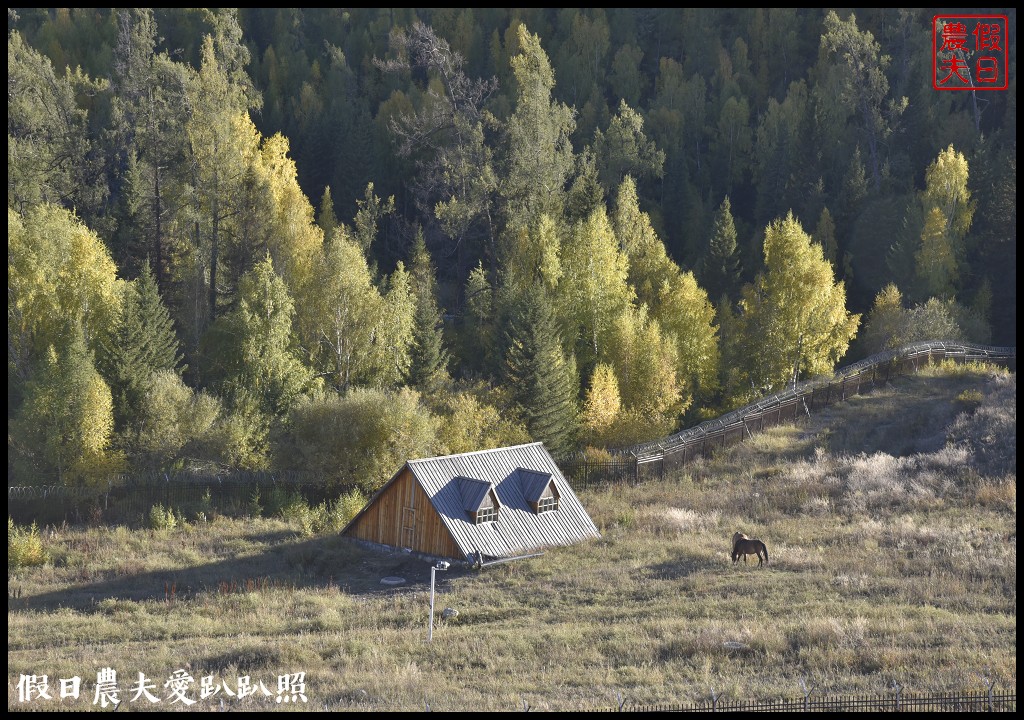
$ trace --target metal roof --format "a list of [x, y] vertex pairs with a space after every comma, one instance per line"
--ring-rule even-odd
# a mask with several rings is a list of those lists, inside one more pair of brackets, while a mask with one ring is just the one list
[[489, 492], [492, 488], [492, 484], [487, 481], [478, 479], [463, 477], [457, 477], [455, 480], [459, 488], [464, 503], [463, 506], [467, 512], [476, 512], [480, 509], [483, 502]]
[[553, 478], [549, 473], [539, 472], [522, 468], [518, 468], [518, 472], [523, 493], [526, 500], [531, 503], [537, 503], [550, 482]]
[[[407, 464], [464, 555], [471, 558], [477, 551], [488, 557], [511, 557], [544, 547], [571, 544], [587, 538], [600, 536], [596, 527], [541, 442], [529, 444], [411, 461]], [[482, 481], [479, 485], [493, 486], [500, 504], [497, 521], [476, 525], [471, 522], [466, 511], [466, 496], [463, 490], [466, 479]], [[525, 492], [538, 475], [549, 477], [554, 483], [559, 497], [558, 510], [537, 514], [530, 508]]]

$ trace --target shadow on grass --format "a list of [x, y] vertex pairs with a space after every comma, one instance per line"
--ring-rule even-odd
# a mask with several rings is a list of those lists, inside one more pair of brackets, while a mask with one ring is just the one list
[[673, 560], [651, 565], [640, 571], [645, 577], [650, 579], [671, 581], [684, 579], [693, 575], [703, 573], [724, 567], [724, 563], [715, 558], [711, 558], [703, 554], [693, 554], [683, 553]]
[[[274, 544], [252, 554], [222, 559], [189, 567], [138, 573], [110, 571], [82, 577], [71, 586], [27, 597], [9, 583], [8, 610], [52, 611], [62, 607], [86, 611], [106, 599], [133, 601], [184, 601], [203, 593], [241, 593], [275, 589], [298, 589], [335, 588], [347, 594], [361, 596], [393, 595], [429, 589], [431, 561], [407, 553], [376, 551], [337, 536], [287, 541], [293, 535], [284, 531], [247, 536], [247, 541]], [[454, 578], [471, 571], [454, 566], [437, 581], [439, 587], [447, 586]], [[393, 586], [380, 583], [384, 577], [402, 577], [406, 582]]]

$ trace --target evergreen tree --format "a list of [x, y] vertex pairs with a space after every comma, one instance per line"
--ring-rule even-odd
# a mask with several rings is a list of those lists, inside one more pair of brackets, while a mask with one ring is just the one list
[[465, 284], [464, 295], [464, 310], [459, 335], [459, 351], [461, 367], [470, 374], [499, 374], [502, 359], [498, 350], [494, 290], [481, 261], [469, 274]]
[[737, 234], [731, 208], [730, 199], [727, 194], [714, 216], [711, 235], [703, 262], [702, 282], [711, 297], [718, 297], [724, 294], [731, 295], [738, 286], [740, 274], [739, 259], [737, 251]]
[[838, 259], [838, 245], [836, 237], [835, 223], [829, 210], [826, 206], [822, 210], [813, 234], [813, 238], [822, 248], [825, 260], [831, 263], [836, 270], [840, 269], [837, 264]]
[[564, 356], [561, 342], [548, 300], [542, 287], [537, 286], [524, 294], [509, 322], [505, 335], [505, 381], [520, 409], [527, 428], [533, 438], [542, 441], [550, 452], [557, 457], [574, 450], [578, 421], [578, 381], [574, 358]]
[[321, 199], [320, 208], [317, 218], [317, 224], [322, 230], [325, 241], [329, 241], [333, 235], [339, 224], [339, 222], [334, 209], [334, 205], [331, 193], [331, 189], [328, 185], [325, 189]]
[[444, 346], [441, 314], [436, 302], [434, 269], [423, 238], [422, 229], [415, 236], [411, 261], [411, 278], [413, 283], [416, 307], [413, 329], [409, 375], [409, 382], [414, 386], [425, 390], [434, 388], [448, 376], [447, 366], [450, 357]]
[[138, 420], [143, 395], [151, 373], [162, 370], [182, 372], [179, 345], [170, 315], [160, 296], [154, 276], [147, 266], [141, 275], [125, 289], [120, 315], [107, 337], [101, 343], [96, 364], [111, 388], [114, 400], [115, 429], [120, 433]]

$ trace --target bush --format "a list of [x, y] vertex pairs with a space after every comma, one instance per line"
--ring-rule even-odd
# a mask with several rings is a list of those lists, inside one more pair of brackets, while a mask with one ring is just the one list
[[983, 396], [981, 392], [977, 390], [965, 390], [957, 396], [955, 403], [965, 412], [972, 413], [980, 407], [983, 401]]
[[337, 500], [323, 502], [312, 508], [298, 493], [281, 509], [281, 518], [298, 524], [302, 535], [307, 537], [323, 534], [340, 532], [365, 504], [365, 497], [357, 490], [352, 490]]
[[158, 530], [172, 530], [179, 526], [181, 519], [170, 507], [165, 508], [159, 503], [151, 507], [148, 517], [148, 524], [151, 529]]
[[15, 525], [13, 519], [9, 517], [8, 526], [8, 554], [9, 570], [26, 567], [44, 565], [49, 559], [49, 555], [44, 546], [40, 532], [35, 521], [29, 528], [22, 528]]

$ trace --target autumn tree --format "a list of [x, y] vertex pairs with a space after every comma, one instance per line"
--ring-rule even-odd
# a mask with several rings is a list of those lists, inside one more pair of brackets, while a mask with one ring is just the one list
[[960, 267], [965, 255], [964, 239], [972, 223], [975, 207], [968, 184], [969, 174], [967, 159], [951, 145], [928, 166], [925, 176], [926, 187], [921, 196], [924, 220], [920, 246], [915, 256], [917, 275], [925, 296], [953, 297], [958, 284]]
[[762, 395], [795, 384], [800, 377], [830, 373], [857, 333], [861, 316], [847, 312], [844, 283], [834, 281], [832, 266], [824, 259], [821, 247], [813, 243], [791, 212], [786, 218], [773, 221], [766, 229], [764, 239], [764, 270], [751, 285], [745, 286], [740, 304], [740, 341], [744, 346], [743, 388], [734, 388], [734, 394]]
[[120, 311], [122, 282], [116, 278], [116, 266], [101, 239], [70, 212], [50, 203], [30, 207], [24, 216], [10, 209], [8, 213], [8, 353], [9, 381], [12, 375], [20, 381], [29, 379], [38, 363], [46, 363], [50, 346], [62, 351], [68, 340], [68, 328], [78, 328], [89, 351], [96, 352], [105, 333], [115, 322]]
[[35, 482], [52, 477], [59, 484], [79, 484], [116, 468], [108, 454], [113, 428], [113, 405], [110, 389], [95, 368], [80, 327], [72, 325], [65, 328], [65, 341], [60, 348], [49, 346], [40, 370], [26, 386], [24, 402], [11, 424], [10, 437], [16, 467]]

